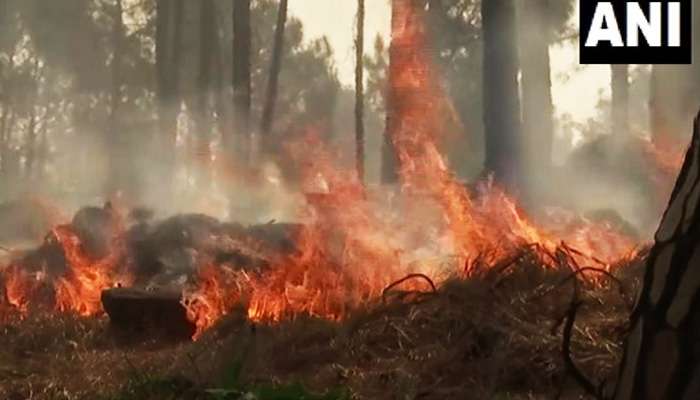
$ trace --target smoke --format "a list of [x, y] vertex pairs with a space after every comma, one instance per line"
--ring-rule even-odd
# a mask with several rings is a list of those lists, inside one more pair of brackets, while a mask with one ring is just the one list
[[[77, 1], [67, 12], [81, 15], [86, 9], [93, 18], [81, 18], [81, 27], [59, 22], [55, 16], [17, 6], [16, 25], [4, 24], [29, 37], [0, 49], [0, 57], [6, 66], [2, 88], [13, 101], [0, 103], [7, 126], [9, 148], [2, 157], [2, 201], [23, 198], [31, 194], [55, 204], [68, 216], [83, 205], [100, 205], [114, 195], [129, 206], [153, 208], [161, 216], [192, 211], [248, 224], [297, 220], [305, 199], [297, 176], [299, 165], [287, 162], [282, 154], [272, 159], [258, 160], [250, 170], [236, 154], [227, 154], [221, 138], [229, 133], [229, 117], [215, 112], [219, 98], [226, 107], [232, 102], [228, 88], [202, 94], [196, 86], [198, 43], [198, 6], [187, 3], [181, 72], [181, 115], [175, 149], [164, 146], [158, 123], [153, 42], [155, 21], [153, 11], [134, 0], [126, 19], [129, 37], [124, 49], [123, 87], [116, 128], [110, 125], [111, 58], [110, 1], [80, 9]], [[524, 174], [530, 177], [519, 194], [533, 211], [555, 206], [586, 213], [612, 209], [623, 219], [647, 235], [658, 217], [663, 190], [651, 178], [655, 173], [636, 138], [649, 136], [649, 69], [634, 67], [631, 84], [632, 135], [617, 143], [609, 127], [608, 102], [600, 102], [600, 114], [586, 123], [567, 122], [562, 116], [556, 121], [555, 138], [527, 133], [522, 139], [529, 149], [548, 149], [548, 141], [565, 145], [555, 146], [551, 158], [561, 158], [561, 164], [549, 169], [527, 163]], [[339, 160], [350, 169], [354, 145], [352, 125], [352, 91], [338, 84], [331, 50], [322, 42], [305, 42], [300, 22], [289, 20], [287, 50], [283, 64], [282, 84], [274, 135], [277, 142], [294, 141], [296, 133], [319, 121], [325, 121], [324, 140], [339, 148]], [[449, 155], [450, 168], [469, 180], [481, 173], [484, 139], [481, 98], [481, 46], [478, 20], [451, 11], [460, 2], [447, 0], [444, 16], [430, 15], [460, 24], [439, 24], [432, 36], [443, 38], [436, 45], [435, 66], [450, 94], [459, 123], [452, 123], [453, 114], [445, 117], [450, 135], [442, 150]], [[253, 13], [258, 22], [255, 48], [263, 49], [254, 60], [254, 94], [253, 121], [258, 121], [265, 85], [276, 2], [260, 1]], [[384, 119], [382, 106], [368, 107], [367, 169], [370, 183], [378, 183]], [[521, 25], [521, 54], [531, 53], [538, 25]], [[206, 113], [209, 125], [198, 123], [202, 118], [194, 106], [203, 95], [207, 95], [211, 110]], [[32, 136], [40, 144], [45, 137], [47, 151], [34, 154], [35, 170], [29, 174]], [[231, 25], [222, 18], [219, 35], [222, 43], [231, 43]], [[60, 52], [73, 37], [83, 37], [80, 49]], [[223, 46], [221, 57], [226, 72], [231, 62], [230, 46]], [[216, 2], [223, 15], [230, 15], [230, 2]], [[478, 12], [478, 3], [470, 1], [465, 13], [471, 16]], [[112, 193], [110, 180], [116, 180], [119, 191]], [[531, 126], [544, 126], [546, 121], [533, 120]], [[35, 59], [40, 60], [39, 69], [33, 69]], [[100, 62], [86, 60], [94, 55]], [[368, 98], [381, 97], [368, 92]]]

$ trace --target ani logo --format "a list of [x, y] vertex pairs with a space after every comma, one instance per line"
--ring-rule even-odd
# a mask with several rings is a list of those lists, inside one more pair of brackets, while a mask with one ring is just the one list
[[580, 56], [582, 64], [692, 64], [692, 0], [634, 1], [614, 0], [610, 1], [580, 0]]

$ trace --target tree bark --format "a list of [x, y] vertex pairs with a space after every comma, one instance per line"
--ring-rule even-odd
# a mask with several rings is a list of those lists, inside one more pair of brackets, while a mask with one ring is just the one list
[[670, 202], [655, 236], [655, 243], [648, 257], [642, 290], [632, 315], [630, 332], [625, 345], [625, 349], [614, 394], [614, 400], [636, 400], [669, 399], [688, 400], [700, 398], [700, 310], [700, 119], [696, 119], [691, 146], [687, 152], [684, 164], [672, 194]]
[[238, 138], [237, 153], [243, 163], [248, 165], [251, 155], [251, 133], [250, 128], [252, 87], [251, 86], [251, 62], [252, 40], [250, 14], [251, 0], [233, 0], [233, 70], [234, 120], [233, 131], [229, 138], [229, 146], [228, 150], [232, 155], [234, 138]]
[[197, 125], [196, 134], [196, 152], [203, 162], [203, 172], [199, 177], [201, 178], [199, 183], [203, 188], [211, 182], [210, 170], [211, 164], [210, 143], [212, 135], [212, 125], [211, 98], [214, 44], [217, 39], [215, 19], [215, 8], [213, 0], [200, 0], [199, 67], [196, 121]]
[[554, 132], [551, 70], [550, 61], [550, 45], [552, 41], [552, 29], [550, 21], [549, 0], [535, 0], [521, 3], [520, 9], [522, 17], [520, 41], [522, 72], [523, 121], [524, 149], [524, 158], [527, 162], [528, 172], [528, 187], [531, 188], [539, 182], [542, 174], [550, 170]]
[[360, 181], [364, 181], [365, 175], [365, 137], [364, 114], [364, 35], [365, 9], [365, 0], [358, 0], [357, 22], [356, 55], [355, 82], [355, 91], [356, 97], [355, 102], [356, 154], [356, 163], [357, 173]]
[[627, 137], [629, 134], [629, 65], [611, 65], [611, 78], [612, 100], [612, 131], [615, 136], [622, 138]]
[[37, 117], [36, 113], [37, 109], [37, 102], [39, 94], [39, 83], [40, 79], [39, 72], [39, 59], [35, 57], [32, 75], [34, 79], [33, 95], [30, 101], [29, 123], [28, 123], [25, 146], [25, 181], [24, 179], [25, 184], [30, 183], [33, 179], [34, 175], [33, 174], [36, 158], [37, 150]]
[[115, 0], [115, 7], [113, 17], [113, 29], [112, 34], [113, 56], [111, 63], [112, 83], [110, 105], [110, 112], [108, 118], [108, 127], [105, 140], [108, 162], [108, 174], [106, 192], [108, 198], [113, 196], [118, 192], [125, 189], [126, 181], [123, 177], [125, 175], [123, 169], [127, 167], [128, 163], [121, 164], [121, 158], [125, 152], [123, 138], [118, 136], [121, 134], [119, 127], [119, 109], [121, 104], [122, 92], [122, 74], [121, 70], [123, 55], [123, 41], [124, 35], [123, 10], [122, 0]]
[[[399, 178], [398, 168], [399, 166], [398, 157], [391, 138], [391, 133], [395, 131], [399, 122], [397, 118], [397, 113], [398, 97], [391, 83], [396, 79], [397, 69], [400, 68], [397, 63], [397, 45], [392, 39], [389, 49], [389, 63], [387, 77], [388, 81], [386, 99], [386, 113], [385, 132], [383, 136], [381, 174], [382, 183], [387, 184], [394, 184], [398, 182]], [[401, 11], [399, 2], [404, 0], [392, 0], [392, 33], [399, 29], [398, 25], [401, 21]]]
[[262, 150], [264, 154], [269, 154], [271, 149], [271, 134], [278, 92], [278, 86], [282, 60], [284, 49], [284, 38], [288, 9], [288, 0], [281, 0], [280, 2], [276, 27], [274, 45], [266, 96], [263, 112], [260, 131], [262, 136], [261, 139]]
[[[159, 123], [158, 150], [163, 152], [162, 169], [164, 181], [171, 181], [175, 163], [175, 144], [177, 132], [177, 125], [178, 107], [180, 99], [179, 90], [179, 67], [181, 59], [181, 45], [183, 29], [184, 0], [156, 0], [156, 72], [158, 84], [158, 105]], [[165, 186], [170, 186], [167, 182]]]
[[519, 178], [519, 144], [521, 127], [518, 76], [519, 65], [517, 53], [515, 25], [515, 0], [488, 0], [481, 3], [484, 57], [483, 61], [484, 85], [483, 98], [486, 151], [485, 168], [488, 173], [493, 173], [496, 180], [508, 187], [514, 188]]

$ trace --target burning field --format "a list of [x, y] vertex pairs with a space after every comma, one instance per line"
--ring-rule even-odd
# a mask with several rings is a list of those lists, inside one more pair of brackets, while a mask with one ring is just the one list
[[[614, 217], [589, 218], [561, 209], [525, 209], [518, 204], [516, 188], [505, 188], [488, 176], [469, 186], [454, 176], [442, 154], [444, 124], [451, 107], [423, 49], [426, 29], [411, 6], [394, 10], [389, 96], [396, 101], [387, 131], [398, 159], [399, 186], [365, 186], [354, 171], [336, 163], [337, 157], [313, 132], [285, 148], [297, 167], [301, 181], [294, 220], [246, 226], [200, 214], [163, 216], [115, 201], [79, 210], [71, 219], [56, 215], [38, 248], [2, 249], [4, 265], [0, 271], [0, 398], [67, 399], [379, 398], [442, 399], [483, 398], [580, 398], [581, 394], [567, 375], [567, 363], [574, 362], [599, 381], [609, 377], [620, 356], [626, 321], [640, 282], [646, 242]], [[669, 187], [679, 163], [652, 148], [647, 153], [660, 164], [660, 180]], [[574, 327], [564, 322], [573, 302], [585, 304]], [[275, 398], [270, 393], [297, 393]], [[327, 395], [313, 397], [307, 390]]]

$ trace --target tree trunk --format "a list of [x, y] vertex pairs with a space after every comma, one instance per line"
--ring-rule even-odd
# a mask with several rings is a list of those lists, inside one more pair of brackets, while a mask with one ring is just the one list
[[629, 65], [611, 65], [611, 78], [612, 100], [612, 130], [613, 134], [620, 138], [628, 137], [629, 133]]
[[213, 47], [217, 38], [217, 33], [215, 29], [215, 9], [213, 0], [201, 0], [200, 4], [199, 65], [197, 107], [195, 119], [196, 123], [196, 154], [202, 161], [202, 172], [199, 176], [198, 183], [201, 187], [207, 187], [211, 182], [210, 170], [211, 166], [210, 142], [212, 135], [212, 126], [211, 97], [213, 62]]
[[24, 180], [25, 184], [30, 183], [33, 178], [33, 170], [35, 162], [37, 146], [36, 112], [36, 105], [32, 104], [30, 107], [29, 122], [27, 128], [25, 147], [24, 151], [25, 159], [25, 169]]
[[213, 92], [215, 105], [217, 128], [221, 137], [223, 147], [227, 147], [229, 136], [229, 124], [230, 120], [229, 115], [228, 105], [225, 100], [224, 68], [225, 66], [222, 51], [222, 43], [220, 35], [219, 18], [215, 15], [213, 22], [214, 26], [213, 29], [212, 59], [213, 65]]
[[692, 400], [700, 398], [700, 314], [700, 120], [696, 118], [692, 141], [669, 204], [655, 237], [655, 243], [648, 257], [643, 288], [631, 317], [631, 329], [625, 345], [625, 350], [614, 395], [614, 400], [640, 400], [665, 399]]
[[124, 35], [123, 8], [122, 0], [116, 0], [113, 18], [113, 29], [112, 34], [113, 56], [111, 63], [112, 83], [110, 109], [108, 125], [107, 136], [105, 141], [108, 160], [108, 174], [106, 192], [108, 198], [114, 196], [118, 191], [126, 189], [123, 168], [127, 167], [128, 163], [121, 164], [121, 160], [125, 153], [123, 137], [120, 137], [121, 133], [119, 127], [119, 111], [122, 95], [122, 76], [121, 69], [123, 54], [123, 39]]
[[[6, 176], [7, 168], [8, 140], [7, 129], [8, 118], [10, 111], [8, 106], [4, 101], [2, 104], [2, 115], [0, 119], [0, 178], [4, 178]], [[0, 179], [0, 184], [5, 184], [5, 182]]]
[[233, 131], [228, 140], [230, 144], [227, 150], [229, 154], [233, 153], [234, 138], [238, 138], [237, 153], [243, 163], [248, 165], [251, 155], [251, 133], [250, 129], [251, 107], [251, 61], [252, 39], [250, 15], [251, 0], [233, 0], [233, 82], [234, 104], [234, 120]]
[[261, 123], [261, 140], [262, 150], [264, 154], [269, 154], [271, 147], [271, 132], [274, 119], [275, 108], [277, 99], [278, 85], [284, 47], [284, 38], [288, 7], [288, 0], [281, 0], [279, 6], [272, 59], [269, 76], [266, 96]]
[[[391, 133], [395, 131], [399, 122], [397, 113], [398, 97], [393, 88], [391, 83], [396, 79], [397, 69], [401, 67], [397, 65], [397, 50], [397, 45], [393, 39], [389, 48], [389, 63], [387, 76], [388, 84], [386, 99], [386, 114], [385, 131], [383, 139], [382, 150], [381, 179], [383, 184], [393, 184], [398, 182], [399, 175], [398, 170], [399, 165], [396, 150], [391, 139]], [[392, 0], [392, 32], [396, 31], [401, 20], [400, 16], [401, 10], [399, 2], [404, 0]]]
[[37, 118], [36, 114], [39, 91], [39, 83], [40, 79], [39, 72], [39, 59], [35, 57], [32, 76], [33, 76], [34, 80], [33, 94], [30, 101], [29, 123], [28, 123], [25, 146], [25, 173], [24, 180], [25, 184], [30, 184], [33, 179], [33, 171], [35, 164], [37, 149]]
[[528, 169], [528, 188], [538, 189], [534, 186], [543, 181], [542, 176], [551, 169], [551, 161], [554, 132], [552, 90], [550, 58], [551, 28], [549, 21], [549, 0], [536, 0], [525, 2], [520, 2], [522, 19], [520, 26], [520, 42], [522, 71], [523, 146], [524, 156]]
[[[158, 84], [158, 96], [159, 134], [157, 142], [158, 150], [163, 153], [162, 165], [163, 181], [171, 182], [175, 161], [175, 147], [177, 131], [177, 122], [179, 99], [179, 68], [181, 56], [181, 45], [183, 27], [184, 5], [184, 0], [157, 0], [156, 5], [156, 72]], [[166, 187], [171, 186], [166, 182]]]
[[364, 114], [364, 66], [363, 62], [364, 56], [364, 32], [365, 10], [365, 0], [358, 0], [357, 23], [356, 54], [355, 85], [356, 99], [355, 103], [356, 153], [356, 163], [357, 173], [360, 181], [364, 181], [365, 175], [365, 137]]
[[512, 189], [518, 182], [520, 125], [520, 108], [518, 78], [518, 62], [515, 26], [515, 0], [487, 0], [481, 4], [484, 55], [483, 62], [484, 85], [483, 98], [486, 151], [485, 167], [487, 172], [493, 173], [496, 180]]

